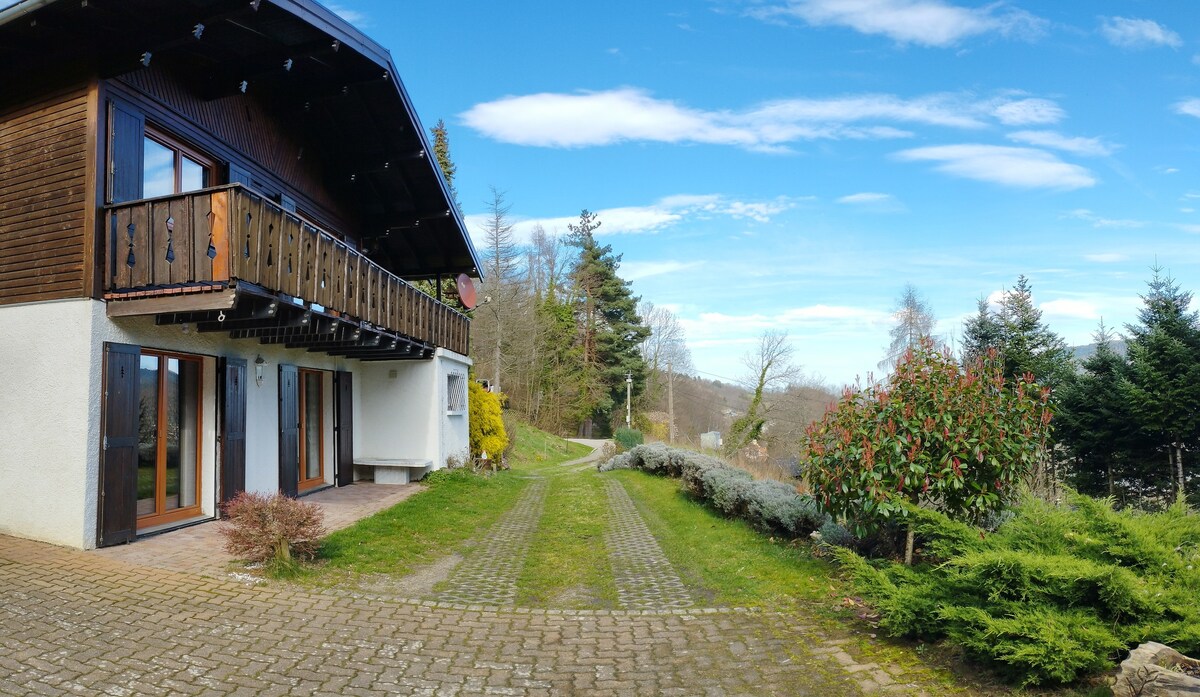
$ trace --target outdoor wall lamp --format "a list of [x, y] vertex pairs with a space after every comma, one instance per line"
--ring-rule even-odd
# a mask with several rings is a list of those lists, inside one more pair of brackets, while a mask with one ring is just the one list
[[265, 361], [261, 355], [258, 354], [254, 362], [255, 376], [256, 385], [261, 387], [264, 377], [264, 371]]

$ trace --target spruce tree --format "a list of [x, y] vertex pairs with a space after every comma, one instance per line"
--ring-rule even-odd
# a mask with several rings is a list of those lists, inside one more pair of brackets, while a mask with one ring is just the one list
[[1073, 371], [1073, 360], [1064, 340], [1042, 323], [1042, 312], [1034, 306], [1031, 287], [1026, 276], [1020, 275], [1014, 288], [1003, 295], [998, 316], [1000, 328], [1000, 350], [1006, 377], [1013, 379], [1030, 372], [1038, 384], [1054, 389], [1063, 383]]
[[582, 363], [580, 413], [583, 417], [580, 432], [585, 437], [590, 437], [596, 420], [607, 426], [615, 405], [625, 402], [627, 374], [632, 378], [634, 393], [639, 394], [645, 382], [646, 367], [638, 348], [650, 333], [637, 313], [638, 298], [632, 294], [628, 283], [617, 275], [621, 256], [613, 254], [611, 246], [597, 244], [593, 233], [601, 224], [596, 215], [585, 209], [581, 212], [579, 224], [568, 225], [571, 234], [568, 243], [579, 249], [579, 256], [572, 270]]
[[437, 123], [431, 130], [434, 140], [433, 146], [436, 159], [443, 174], [450, 191], [453, 204], [461, 211], [456, 188], [454, 184], [457, 168], [451, 157], [447, 130], [443, 119], [439, 119]]
[[1133, 443], [1133, 417], [1124, 393], [1124, 384], [1128, 371], [1126, 359], [1112, 348], [1113, 336], [1102, 321], [1094, 337], [1096, 351], [1082, 362], [1080, 373], [1065, 383], [1058, 396], [1059, 409], [1055, 417], [1055, 430], [1058, 440], [1067, 447], [1075, 463], [1072, 474], [1076, 488], [1086, 494], [1116, 496], [1116, 481], [1127, 479], [1134, 474], [1126, 469]]
[[965, 321], [964, 326], [961, 356], [963, 365], [971, 365], [986, 356], [990, 349], [999, 349], [1001, 338], [1001, 327], [996, 318], [990, 310], [986, 299], [980, 298], [977, 302], [977, 314]]
[[1200, 439], [1200, 328], [1196, 312], [1189, 310], [1193, 294], [1181, 290], [1177, 283], [1156, 266], [1146, 294], [1142, 296], [1144, 306], [1139, 312], [1139, 324], [1128, 325], [1130, 367], [1125, 393], [1143, 434], [1158, 448], [1166, 452], [1171, 479], [1178, 494], [1185, 491], [1184, 453], [1195, 448]]

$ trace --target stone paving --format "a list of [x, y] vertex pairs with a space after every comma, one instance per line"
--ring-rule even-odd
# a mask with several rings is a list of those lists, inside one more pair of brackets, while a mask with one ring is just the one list
[[[437, 601], [304, 589], [283, 584], [248, 585], [227, 579], [212, 524], [109, 550], [83, 552], [0, 536], [0, 695], [392, 695], [680, 695], [926, 695], [929, 671], [857, 659], [853, 641], [829, 637], [804, 613], [687, 607], [694, 602], [619, 481], [605, 482], [612, 512], [607, 545], [624, 611], [512, 608], [520, 566], [541, 515], [547, 480], [533, 481], [517, 504], [467, 557]], [[331, 527], [339, 527], [414, 493], [408, 486], [374, 492], [358, 484], [336, 501], [324, 494]], [[174, 536], [187, 552], [210, 560], [187, 563], [168, 542]], [[939, 686], [938, 693], [959, 693]]]
[[605, 537], [621, 607], [628, 609], [668, 609], [692, 607], [695, 603], [679, 576], [668, 560], [623, 486], [615, 479], [607, 479], [606, 489], [610, 504], [609, 526]]
[[[135, 543], [94, 550], [94, 554], [125, 563], [213, 576], [226, 576], [233, 558], [223, 550], [223, 539], [219, 533], [219, 521], [211, 521], [139, 539]], [[360, 519], [392, 506], [423, 489], [420, 484], [392, 485], [358, 482], [351, 486], [325, 489], [304, 497], [303, 501], [315, 503], [323, 509], [326, 529], [332, 531], [347, 527]]]
[[113, 695], [524, 695], [530, 697], [557, 695], [857, 695], [861, 690], [835, 662], [812, 660], [812, 630], [773, 614], [714, 609], [646, 613], [456, 608], [304, 591], [280, 584], [249, 586], [225, 580], [131, 565], [99, 555], [0, 536], [0, 695], [108, 694]]
[[476, 547], [453, 572], [444, 590], [437, 596], [444, 602], [499, 606], [508, 606], [514, 604], [517, 593], [517, 583], [530, 542], [541, 518], [547, 486], [545, 479], [530, 484], [517, 502], [482, 538]]

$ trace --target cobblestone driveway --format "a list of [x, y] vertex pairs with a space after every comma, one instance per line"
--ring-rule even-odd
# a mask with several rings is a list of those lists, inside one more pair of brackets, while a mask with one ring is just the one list
[[[281, 584], [246, 585], [205, 568], [152, 568], [130, 553], [82, 552], [0, 536], [0, 695], [386, 695], [795, 695], [922, 694], [929, 677], [922, 668], [906, 669], [860, 661], [850, 654], [848, 641], [830, 640], [800, 617], [725, 608], [697, 608], [620, 483], [607, 481], [612, 526], [606, 543], [624, 611], [511, 608], [517, 573], [541, 512], [546, 482], [535, 482], [497, 526], [489, 542], [462, 563], [437, 601], [313, 591]], [[503, 597], [479, 596], [479, 588], [501, 589]]]
[[281, 585], [251, 586], [201, 576], [125, 564], [96, 555], [0, 536], [0, 694], [374, 695], [859, 695], [859, 687], [809, 655], [807, 632], [774, 615], [731, 611], [611, 612], [468, 609], [305, 592]]

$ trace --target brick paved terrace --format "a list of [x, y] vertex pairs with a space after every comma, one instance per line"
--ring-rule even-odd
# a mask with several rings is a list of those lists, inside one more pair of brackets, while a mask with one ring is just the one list
[[[959, 694], [921, 665], [902, 667], [862, 655], [860, 642], [830, 636], [826, 624], [793, 608], [785, 612], [707, 606], [680, 578], [620, 482], [604, 477], [610, 533], [595, 562], [612, 564], [620, 609], [588, 610], [517, 606], [513, 602], [518, 573], [539, 524], [547, 486], [556, 477], [598, 476], [582, 460], [542, 471], [483, 539], [450, 557], [457, 561], [432, 591], [414, 599], [362, 593], [355, 589], [314, 589], [277, 582], [243, 583], [230, 575], [213, 525], [195, 527], [112, 550], [84, 552], [0, 536], [0, 694], [221, 695], [760, 695]], [[317, 496], [334, 528], [413, 494], [415, 487], [384, 488], [355, 486]]]

